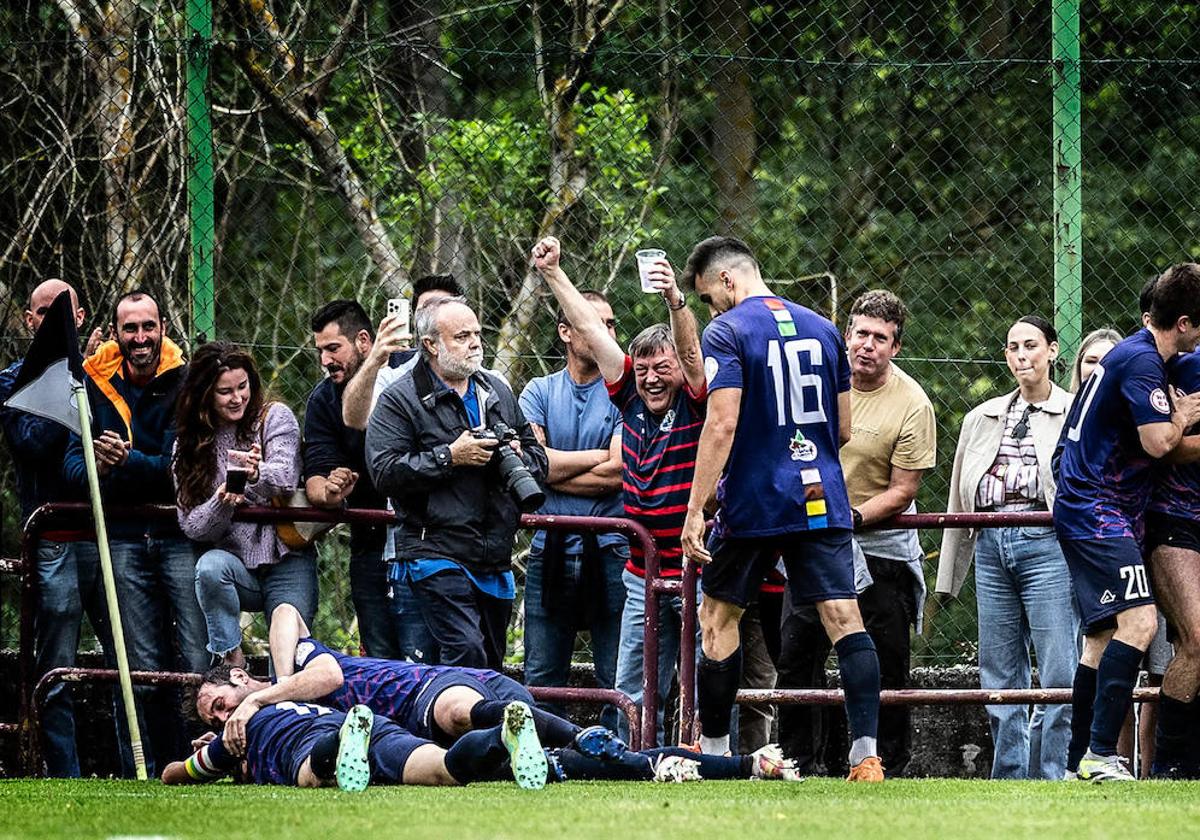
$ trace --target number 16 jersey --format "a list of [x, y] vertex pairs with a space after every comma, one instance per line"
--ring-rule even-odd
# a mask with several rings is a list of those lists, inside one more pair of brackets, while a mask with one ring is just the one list
[[704, 331], [702, 346], [709, 393], [726, 388], [741, 388], [740, 413], [732, 449], [717, 491], [718, 511], [714, 533], [719, 538], [763, 537], [830, 528], [852, 528], [850, 508], [840, 461], [838, 395], [850, 389], [850, 371], [844, 341], [832, 323], [806, 307], [772, 296], [748, 298], [713, 321]]

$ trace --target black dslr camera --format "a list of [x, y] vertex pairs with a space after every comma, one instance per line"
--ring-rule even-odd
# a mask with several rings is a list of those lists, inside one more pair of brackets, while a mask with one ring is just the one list
[[497, 422], [490, 429], [472, 430], [472, 435], [477, 439], [498, 441], [498, 445], [493, 451], [492, 459], [495, 463], [507, 489], [523, 513], [531, 513], [540, 508], [545, 500], [545, 494], [520, 457], [508, 444], [519, 439], [518, 433], [504, 422]]

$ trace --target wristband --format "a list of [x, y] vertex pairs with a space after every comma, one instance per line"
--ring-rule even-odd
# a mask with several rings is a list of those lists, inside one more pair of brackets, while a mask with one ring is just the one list
[[680, 293], [679, 305], [672, 305], [668, 299], [667, 304], [669, 311], [678, 311], [684, 308], [687, 304], [686, 294]]

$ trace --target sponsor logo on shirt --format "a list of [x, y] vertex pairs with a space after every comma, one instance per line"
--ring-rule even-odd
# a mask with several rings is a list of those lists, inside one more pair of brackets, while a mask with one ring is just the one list
[[672, 430], [676, 419], [676, 414], [674, 409], [669, 409], [660, 424], [659, 428], [661, 432], [668, 433]]
[[818, 452], [816, 445], [805, 438], [801, 431], [797, 430], [789, 445], [792, 461], [811, 462], [817, 458]]
[[1156, 388], [1150, 393], [1149, 398], [1150, 405], [1156, 410], [1163, 414], [1170, 414], [1170, 406], [1168, 398], [1164, 391], [1160, 388]]

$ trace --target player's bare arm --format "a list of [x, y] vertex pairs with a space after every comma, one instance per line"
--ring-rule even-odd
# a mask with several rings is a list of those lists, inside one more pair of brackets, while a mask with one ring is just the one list
[[573, 328], [583, 334], [595, 356], [596, 362], [606, 382], [616, 382], [624, 373], [625, 353], [608, 332], [606, 327], [594, 308], [575, 287], [561, 267], [561, 245], [556, 237], [545, 237], [534, 246], [531, 253], [532, 262], [547, 283]]
[[705, 509], [715, 492], [717, 483], [731, 450], [740, 412], [742, 390], [738, 388], [722, 388], [708, 395], [707, 415], [699, 441], [695, 469], [681, 541], [684, 555], [692, 562], [702, 565], [712, 560], [704, 542]]

